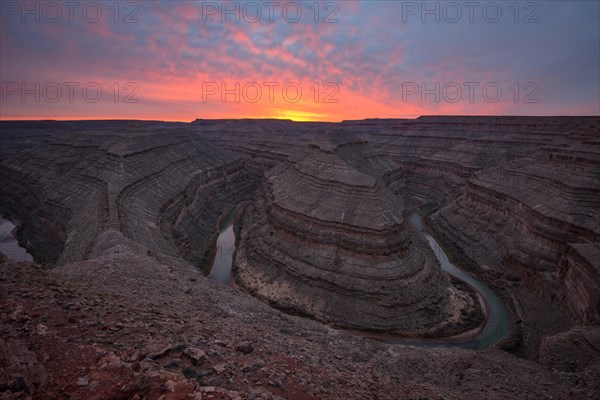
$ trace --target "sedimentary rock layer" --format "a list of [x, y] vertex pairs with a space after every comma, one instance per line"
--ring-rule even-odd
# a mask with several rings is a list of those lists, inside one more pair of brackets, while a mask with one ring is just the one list
[[[441, 208], [431, 219], [433, 228], [475, 265], [504, 277], [512, 282], [516, 279], [538, 295], [568, 310], [573, 318], [581, 322], [598, 321], [599, 295], [598, 285], [586, 283], [600, 281], [597, 261], [574, 262], [574, 246], [596, 247], [600, 241], [600, 119], [596, 117], [422, 117], [415, 120], [379, 120], [349, 121], [342, 124], [346, 131], [368, 142], [370, 147], [388, 156], [401, 167], [400, 178], [408, 192], [419, 194], [431, 200]], [[582, 266], [592, 263], [592, 268]], [[582, 267], [586, 272], [577, 272]]]
[[247, 289], [281, 307], [344, 326], [366, 329], [411, 332], [431, 330], [444, 320], [449, 295], [449, 282], [436, 263], [433, 254], [404, 218], [401, 202], [381, 181], [354, 168], [332, 152], [321, 149], [298, 155], [266, 172], [258, 194], [243, 227], [243, 236], [236, 255], [237, 282]]
[[[407, 212], [416, 204], [411, 195], [429, 198], [438, 208], [429, 225], [461, 262], [479, 267], [475, 272], [506, 291], [507, 301], [516, 303], [517, 320], [522, 317], [524, 329], [532, 329], [527, 316], [555, 315], [538, 309], [564, 308], [576, 322], [598, 323], [600, 270], [597, 255], [600, 219], [600, 118], [594, 117], [424, 117], [413, 120], [378, 120], [348, 121], [338, 124], [279, 121], [197, 121], [191, 124], [135, 121], [2, 122], [0, 138], [0, 211], [19, 224], [18, 239], [39, 260], [52, 267], [96, 256], [100, 236], [118, 244], [118, 237], [128, 237], [156, 256], [183, 257], [197, 266], [206, 261], [206, 252], [216, 237], [218, 220], [234, 203], [257, 195], [264, 204], [288, 203], [264, 190], [266, 185], [279, 185], [274, 178], [265, 178], [256, 195], [257, 174], [298, 162], [290, 157], [308, 149], [325, 152], [362, 174], [374, 178], [376, 191], [395, 193], [405, 207], [397, 216], [404, 226]], [[387, 242], [376, 235], [394, 230], [348, 229], [338, 215], [324, 224], [307, 213], [275, 208], [251, 213], [246, 223], [258, 215], [283, 233], [300, 224], [314, 225], [314, 230], [298, 230], [296, 240], [319, 243], [329, 252], [332, 240], [325, 232], [334, 232], [341, 257], [362, 260], [358, 252], [368, 254], [379, 262], [390, 255], [380, 251], [387, 245], [400, 255], [407, 243]], [[311, 171], [295, 173], [304, 178], [303, 186], [328, 187], [328, 179], [319, 181]], [[534, 334], [539, 337], [553, 332], [554, 316]], [[372, 207], [370, 197], [365, 204], [351, 204], [356, 209]], [[256, 239], [265, 251], [271, 238]], [[333, 191], [349, 187], [342, 182], [331, 186]], [[368, 195], [360, 183], [356, 196]], [[321, 196], [323, 207], [330, 207], [327, 196]], [[533, 295], [536, 307], [527, 308]], [[298, 201], [306, 193], [294, 193]], [[299, 281], [304, 270], [296, 269]], [[362, 235], [365, 241], [351, 240]]]
[[253, 171], [236, 158], [203, 139], [189, 129], [181, 129], [185, 124], [166, 124], [155, 122], [110, 121], [94, 123], [46, 122], [3, 122], [3, 143], [0, 173], [3, 183], [0, 188], [0, 210], [21, 225], [19, 238], [38, 260], [48, 265], [63, 264], [94, 257], [93, 251], [97, 238], [108, 232], [116, 232], [145, 246], [155, 254], [182, 257], [199, 266], [205, 261], [207, 249], [216, 236], [218, 220], [227, 208], [252, 195], [255, 180]]

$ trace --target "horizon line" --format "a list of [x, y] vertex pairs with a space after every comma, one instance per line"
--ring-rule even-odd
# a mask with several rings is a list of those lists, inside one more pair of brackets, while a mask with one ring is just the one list
[[105, 121], [142, 122], [189, 123], [190, 124], [199, 121], [242, 121], [246, 120], [255, 121], [284, 121], [300, 123], [340, 123], [350, 121], [389, 120], [414, 120], [425, 117], [516, 117], [555, 118], [560, 117], [564, 118], [587, 117], [600, 117], [600, 114], [569, 114], [547, 115], [537, 115], [533, 114], [529, 115], [517, 114], [426, 114], [413, 117], [369, 117], [353, 119], [333, 120], [296, 120], [292, 118], [260, 117], [216, 118], [197, 118], [193, 120], [148, 119], [128, 118], [94, 118], [90, 117], [74, 118], [26, 118], [22, 119], [6, 118], [0, 117], [0, 122], [73, 122], [96, 121]]

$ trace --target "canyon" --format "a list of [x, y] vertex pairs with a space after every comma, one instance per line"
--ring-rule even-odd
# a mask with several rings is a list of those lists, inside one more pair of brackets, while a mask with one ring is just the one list
[[[600, 117], [506, 117], [428, 116], [415, 119], [374, 119], [328, 123], [302, 123], [284, 120], [197, 120], [187, 124], [150, 121], [0, 121], [0, 214], [15, 224], [17, 241], [33, 256], [34, 262], [0, 258], [1, 398], [115, 398], [291, 398], [595, 398], [600, 389]], [[510, 320], [510, 334], [492, 348], [479, 351], [435, 346], [427, 348], [370, 339], [376, 336], [446, 338], [478, 328], [487, 310], [474, 290], [442, 270], [431, 248], [409, 219], [420, 211], [430, 234], [440, 243], [454, 264], [492, 289], [504, 303]], [[222, 223], [229, 221], [235, 237], [230, 287], [209, 279]]]

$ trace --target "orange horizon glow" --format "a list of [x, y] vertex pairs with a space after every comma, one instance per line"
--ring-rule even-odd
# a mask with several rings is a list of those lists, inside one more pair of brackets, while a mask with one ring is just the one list
[[[2, 75], [0, 86], [0, 120], [153, 120], [169, 122], [188, 122], [198, 119], [288, 119], [293, 121], [335, 122], [373, 118], [414, 118], [425, 115], [600, 115], [598, 34], [597, 5], [584, 4], [570, 5], [573, 30], [560, 29], [566, 18], [558, 7], [548, 6], [543, 14], [549, 19], [543, 24], [515, 24], [508, 11], [502, 21], [491, 24], [482, 19], [473, 23], [464, 19], [459, 23], [424, 23], [417, 17], [399, 24], [400, 2], [340, 1], [335, 23], [315, 22], [312, 8], [305, 8], [304, 19], [294, 24], [284, 18], [256, 23], [226, 21], [214, 16], [207, 21], [200, 2], [184, 1], [164, 2], [137, 2], [136, 23], [127, 23], [115, 17], [113, 3], [99, 3], [104, 13], [98, 22], [91, 23], [80, 17], [72, 22], [34, 22], [31, 15], [26, 24], [18, 11], [5, 15], [0, 24], [0, 68]], [[43, 92], [41, 101], [29, 92], [34, 85], [61, 85], [74, 82], [79, 85], [72, 101], [64, 90], [56, 103], [51, 92]], [[99, 85], [102, 91], [99, 102], [90, 102], [82, 96], [82, 88], [91, 83]], [[431, 87], [453, 85], [463, 89], [457, 102], [453, 93], [442, 90], [443, 98], [431, 94]], [[497, 101], [488, 99], [481, 93], [486, 84], [500, 85], [502, 97]], [[290, 100], [282, 91], [289, 83], [301, 88], [299, 99]], [[472, 102], [464, 85], [475, 82], [479, 85]], [[406, 86], [412, 84], [424, 89], [407, 97]], [[262, 92], [255, 101], [253, 89], [257, 84]], [[545, 49], [547, 41], [557, 46], [551, 53]], [[239, 87], [243, 91], [241, 99], [236, 95], [231, 90]], [[268, 84], [277, 83], [273, 99]], [[123, 101], [131, 94], [137, 102]]]
[[265, 115], [243, 116], [217, 117], [214, 118], [208, 117], [185, 119], [138, 118], [134, 117], [108, 117], [104, 116], [100, 117], [90, 116], [64, 117], [40, 117], [36, 116], [18, 117], [0, 117], [0, 121], [55, 121], [59, 122], [78, 121], [137, 121], [139, 122], [150, 121], [176, 123], [191, 123], [197, 119], [210, 121], [223, 120], [275, 120], [299, 122], [315, 122], [338, 123], [351, 120], [390, 119], [416, 119], [420, 117], [431, 116], [462, 116], [466, 117], [473, 116], [496, 116], [507, 117], [518, 116], [541, 117], [575, 117], [600, 116], [600, 113], [596, 114], [565, 113], [548, 115], [542, 114], [473, 114], [449, 113], [421, 114], [390, 116], [383, 117], [379, 116], [366, 116], [337, 119], [312, 119], [301, 116], [294, 116], [292, 111], [288, 116], [277, 115], [269, 116]]

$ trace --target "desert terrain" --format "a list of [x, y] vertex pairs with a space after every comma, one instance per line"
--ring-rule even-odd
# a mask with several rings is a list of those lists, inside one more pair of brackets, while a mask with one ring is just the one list
[[[600, 397], [600, 117], [425, 117], [414, 119], [375, 119], [327, 123], [280, 120], [196, 120], [190, 123], [144, 121], [0, 121], [0, 215], [15, 225], [12, 236], [34, 261], [19, 261], [14, 244], [0, 249], [0, 399], [551, 399], [583, 399]], [[451, 263], [493, 291], [506, 310], [507, 330], [488, 347], [475, 350], [451, 346], [452, 338], [474, 334], [489, 320], [490, 308], [478, 292], [440, 267], [439, 258], [412, 220], [418, 214]], [[210, 277], [222, 224], [230, 216], [236, 241], [231, 250], [231, 283], [223, 284]]]

